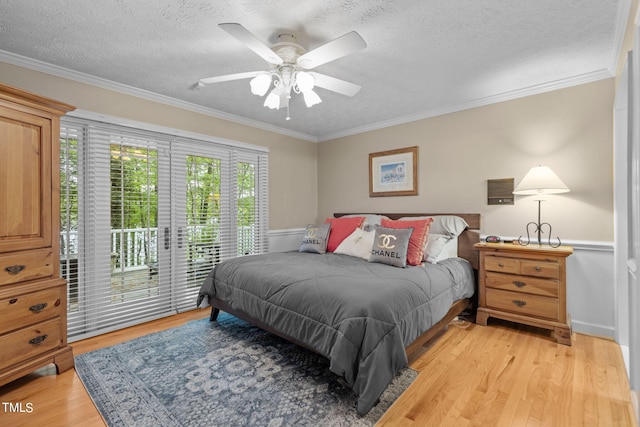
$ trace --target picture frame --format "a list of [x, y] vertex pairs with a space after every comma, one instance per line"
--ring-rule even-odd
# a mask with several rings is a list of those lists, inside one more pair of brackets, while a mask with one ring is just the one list
[[418, 195], [418, 146], [404, 148], [374, 153], [369, 153], [369, 196], [374, 197], [397, 196], [411, 196]]

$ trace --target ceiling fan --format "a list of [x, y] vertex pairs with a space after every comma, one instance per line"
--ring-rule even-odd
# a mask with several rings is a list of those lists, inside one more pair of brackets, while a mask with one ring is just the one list
[[319, 87], [347, 96], [353, 96], [362, 88], [358, 85], [323, 74], [311, 71], [306, 71], [365, 48], [367, 44], [357, 32], [352, 31], [308, 52], [296, 42], [295, 37], [289, 34], [278, 35], [278, 42], [270, 48], [239, 23], [223, 23], [218, 26], [241, 42], [271, 65], [269, 71], [252, 71], [199, 79], [198, 86], [235, 80], [251, 78], [250, 85], [252, 93], [262, 97], [273, 87], [265, 99], [264, 106], [273, 109], [287, 108], [287, 120], [289, 120], [289, 102], [292, 93], [302, 94], [307, 107], [311, 107], [323, 101], [313, 89]]

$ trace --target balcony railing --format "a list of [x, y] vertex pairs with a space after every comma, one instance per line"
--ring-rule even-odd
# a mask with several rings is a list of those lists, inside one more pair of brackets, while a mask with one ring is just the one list
[[[138, 267], [145, 267], [157, 263], [158, 247], [158, 228], [136, 228], [132, 229], [117, 229], [111, 230], [112, 269], [134, 269]], [[255, 231], [253, 226], [238, 227], [237, 235], [238, 239], [238, 255], [254, 253]], [[60, 252], [62, 257], [66, 258], [78, 253], [79, 244], [77, 231], [62, 231], [60, 235]], [[195, 252], [204, 245], [200, 242], [194, 242], [193, 246]], [[193, 234], [197, 236], [199, 231], [195, 229]], [[194, 251], [193, 257], [198, 256]]]

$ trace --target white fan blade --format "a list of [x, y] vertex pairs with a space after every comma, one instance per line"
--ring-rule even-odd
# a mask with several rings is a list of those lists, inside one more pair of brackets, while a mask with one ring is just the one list
[[272, 64], [279, 65], [283, 63], [283, 60], [271, 49], [240, 24], [236, 23], [222, 23], [218, 25], [229, 34], [245, 45], [269, 63]]
[[297, 64], [304, 69], [310, 69], [345, 56], [349, 54], [365, 48], [367, 45], [363, 38], [357, 32], [353, 31], [306, 53], [300, 56], [297, 61]]
[[265, 73], [264, 71], [254, 71], [252, 72], [248, 72], [232, 74], [218, 76], [200, 79], [198, 84], [201, 86], [207, 84], [223, 82], [235, 80], [252, 78]]
[[323, 88], [346, 96], [353, 96], [358, 93], [361, 88], [361, 86], [342, 80], [326, 75], [315, 72], [309, 72], [314, 78], [315, 82], [315, 86]]

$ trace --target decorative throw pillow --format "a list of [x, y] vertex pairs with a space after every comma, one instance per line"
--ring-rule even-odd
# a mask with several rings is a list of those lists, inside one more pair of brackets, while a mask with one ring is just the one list
[[330, 232], [331, 226], [330, 222], [319, 225], [307, 225], [302, 243], [299, 249], [299, 252], [305, 252], [322, 254], [326, 253], [328, 236]]
[[353, 233], [343, 240], [333, 253], [342, 254], [365, 259], [368, 260], [371, 254], [374, 236], [374, 231], [367, 231], [360, 228], [356, 228]]
[[382, 219], [381, 223], [383, 227], [400, 229], [403, 228], [413, 228], [413, 232], [409, 243], [407, 259], [407, 263], [410, 265], [420, 265], [423, 259], [424, 249], [431, 222], [433, 220], [429, 219], [410, 220], [395, 221], [395, 220]]
[[360, 227], [363, 221], [364, 217], [361, 216], [357, 217], [326, 218], [328, 219], [324, 223], [331, 223], [331, 230], [329, 234], [329, 239], [327, 245], [327, 252], [334, 252], [341, 242], [352, 233], [355, 229]]
[[440, 260], [439, 257], [448, 241], [451, 239], [448, 235], [433, 233], [428, 233], [427, 240], [424, 251], [424, 260], [430, 263], [434, 264]]
[[374, 232], [374, 240], [369, 262], [375, 262], [387, 264], [398, 267], [406, 267], [407, 263], [407, 250], [409, 245], [409, 241], [413, 232], [413, 228], [402, 228], [398, 229], [394, 228], [377, 227]]

